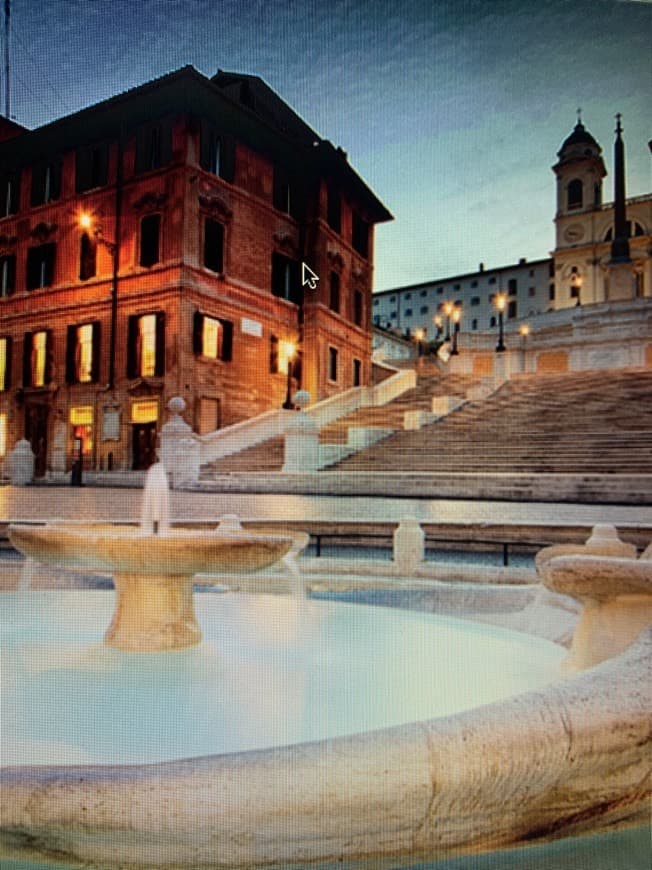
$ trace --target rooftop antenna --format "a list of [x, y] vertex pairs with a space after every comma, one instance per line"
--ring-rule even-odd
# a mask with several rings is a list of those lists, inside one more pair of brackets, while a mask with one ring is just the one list
[[10, 18], [10, 0], [5, 0], [4, 6], [5, 20], [5, 37], [4, 41], [5, 57], [5, 118], [10, 119], [10, 63], [9, 40]]

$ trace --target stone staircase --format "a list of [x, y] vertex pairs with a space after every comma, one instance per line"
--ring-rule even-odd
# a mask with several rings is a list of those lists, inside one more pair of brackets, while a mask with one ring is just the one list
[[554, 375], [523, 375], [515, 377], [486, 399], [467, 403], [446, 417], [417, 431], [403, 431], [340, 462], [335, 468], [342, 471], [379, 472], [395, 469], [415, 473], [633, 474], [652, 474], [652, 369], [625, 369]]

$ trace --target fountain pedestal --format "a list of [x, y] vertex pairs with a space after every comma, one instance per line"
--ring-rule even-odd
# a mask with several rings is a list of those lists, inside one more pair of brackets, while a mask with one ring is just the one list
[[105, 644], [125, 651], [142, 652], [157, 652], [183, 649], [200, 643], [202, 634], [196, 619], [193, 601], [193, 575], [140, 575], [132, 573], [120, 572], [113, 575], [116, 597], [116, 602], [113, 616], [104, 638]]

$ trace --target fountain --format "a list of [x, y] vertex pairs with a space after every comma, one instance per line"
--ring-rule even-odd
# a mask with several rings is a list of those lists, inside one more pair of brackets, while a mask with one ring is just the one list
[[193, 578], [197, 573], [227, 570], [234, 573], [256, 570], [270, 566], [287, 554], [296, 543], [296, 537], [245, 532], [228, 524], [214, 532], [202, 533], [171, 529], [169, 525], [169, 491], [166, 473], [161, 463], [156, 463], [148, 471], [144, 490], [140, 528], [101, 524], [95, 525], [58, 522], [42, 527], [12, 525], [8, 532], [13, 545], [27, 556], [43, 563], [74, 569], [105, 571], [112, 575], [116, 592], [115, 610], [105, 637], [105, 644], [125, 651], [152, 652], [183, 649], [200, 643], [201, 632], [195, 616], [193, 600]]
[[[644, 821], [649, 807], [649, 631], [613, 657], [560, 683], [555, 674], [564, 650], [537, 638], [408, 611], [257, 595], [203, 595], [198, 608], [205, 640], [175, 651], [134, 656], [130, 650], [92, 643], [112, 608], [111, 592], [37, 593], [31, 606], [24, 594], [10, 600], [7, 632], [9, 709], [19, 708], [14, 737], [37, 727], [46, 744], [28, 743], [3, 772], [0, 856], [103, 867], [205, 868], [339, 866], [413, 866], [415, 862]], [[13, 528], [11, 537], [41, 560], [106, 570], [112, 562], [131, 578], [139, 570], [138, 595], [116, 586], [116, 597], [132, 607], [142, 602], [149, 578], [169, 578], [168, 598], [179, 585], [189, 590], [193, 570], [242, 568], [252, 551], [252, 568], [274, 561], [262, 538], [240, 531], [236, 520], [227, 519], [221, 532], [198, 534], [167, 529], [160, 514], [158, 533], [56, 524], [32, 539]], [[437, 685], [462, 685], [475, 690], [463, 701], [442, 709], [434, 705]], [[67, 760], [55, 729], [60, 707], [80, 743]], [[205, 717], [210, 695], [220, 705], [229, 740], [217, 739], [214, 722]], [[83, 742], [103, 721], [117, 741], [102, 749]], [[363, 714], [328, 724], [335, 697]], [[511, 680], [494, 697], [481, 692], [507, 673]], [[168, 729], [177, 721], [182, 743], [166, 745]], [[475, 636], [482, 642], [471, 659], [461, 660]], [[186, 537], [183, 557], [166, 546]], [[90, 720], [84, 715], [104, 693], [103, 705]], [[187, 618], [187, 611], [173, 603], [174, 623]], [[382, 701], [382, 712], [366, 717], [366, 706]], [[126, 634], [138, 636], [138, 620]], [[146, 730], [136, 737], [138, 720]]]

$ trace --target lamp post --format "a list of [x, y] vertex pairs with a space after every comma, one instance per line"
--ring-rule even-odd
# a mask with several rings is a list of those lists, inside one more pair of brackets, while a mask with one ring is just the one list
[[449, 301], [445, 303], [443, 309], [446, 316], [446, 328], [445, 341], [448, 342], [451, 340], [450, 326], [451, 318], [452, 313], [454, 308], [453, 303]]
[[453, 325], [453, 331], [451, 355], [459, 355], [458, 344], [458, 336], [460, 329], [460, 322], [462, 314], [461, 308], [455, 307], [452, 313]]
[[118, 283], [119, 249], [117, 242], [113, 242], [105, 239], [101, 225], [95, 221], [92, 215], [87, 212], [81, 212], [78, 217], [78, 224], [81, 229], [92, 231], [96, 244], [105, 246], [112, 258], [112, 281], [111, 304], [111, 324], [109, 338], [109, 366], [108, 389], [113, 391], [115, 383], [115, 351], [118, 295]]
[[291, 410], [294, 408], [291, 397], [292, 377], [292, 365], [296, 352], [296, 348], [294, 344], [288, 343], [286, 351], [287, 383], [285, 400], [282, 407], [287, 410]]
[[523, 371], [525, 371], [526, 365], [526, 347], [527, 339], [530, 333], [530, 328], [529, 324], [522, 324], [519, 328], [519, 333], [521, 337], [521, 345], [523, 361], [522, 362], [523, 367]]
[[498, 312], [498, 321], [499, 327], [498, 342], [495, 349], [496, 352], [501, 353], [505, 351], [506, 349], [504, 342], [504, 312], [506, 305], [506, 294], [498, 292], [495, 297], [494, 303]]
[[433, 323], [436, 329], [436, 334], [435, 339], [438, 340], [442, 334], [443, 328], [443, 322], [441, 316], [435, 316], [433, 319]]

